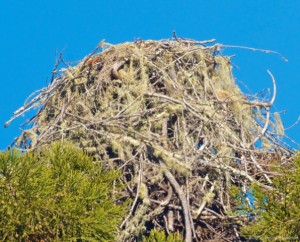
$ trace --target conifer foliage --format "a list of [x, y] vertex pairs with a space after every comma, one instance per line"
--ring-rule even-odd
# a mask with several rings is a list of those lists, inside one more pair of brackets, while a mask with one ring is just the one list
[[183, 242], [181, 235], [177, 233], [170, 233], [168, 236], [164, 231], [156, 230], [158, 229], [153, 229], [152, 231], [151, 229], [150, 235], [147, 237], [143, 236], [143, 242]]
[[112, 184], [119, 174], [113, 171], [104, 171], [99, 163], [93, 163], [93, 159], [80, 150], [73, 147], [69, 144], [56, 143], [49, 148], [45, 148], [38, 152], [21, 154], [14, 150], [6, 152], [0, 154], [0, 238], [4, 241], [113, 241], [117, 231], [117, 226], [124, 214], [124, 206], [114, 204]]
[[299, 241], [300, 237], [300, 208], [299, 204], [300, 196], [300, 155], [294, 158], [293, 163], [294, 167], [280, 167], [280, 176], [274, 178], [273, 182], [274, 186], [274, 190], [264, 190], [254, 185], [254, 192], [256, 200], [254, 213], [258, 214], [253, 221], [253, 223], [243, 229], [243, 234], [249, 238], [254, 238], [260, 241]]

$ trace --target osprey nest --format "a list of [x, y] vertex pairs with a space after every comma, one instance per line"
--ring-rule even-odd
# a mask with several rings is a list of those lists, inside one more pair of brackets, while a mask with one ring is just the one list
[[230, 192], [234, 188], [239, 189], [242, 195], [246, 193], [249, 186], [254, 182], [266, 188], [271, 188], [273, 174], [268, 167], [271, 161], [285, 162], [284, 157], [289, 157], [292, 152], [282, 144], [278, 137], [282, 136], [283, 128], [278, 114], [269, 113], [275, 98], [276, 88], [274, 77], [269, 73], [274, 85], [274, 95], [267, 101], [243, 94], [235, 82], [232, 73], [230, 58], [221, 55], [222, 45], [206, 41], [201, 42], [176, 38], [162, 41], [141, 41], [112, 45], [101, 42], [94, 51], [75, 66], [65, 64], [65, 68], [57, 68], [64, 62], [60, 57], [53, 73], [52, 82], [45, 88], [35, 93], [33, 97], [20, 108], [5, 125], [32, 108], [39, 107], [37, 114], [26, 123], [32, 125], [14, 141], [13, 145], [24, 150], [34, 150], [58, 140], [66, 140], [71, 141], [95, 157], [95, 161], [101, 162], [105, 169], [115, 168], [121, 171], [121, 182], [125, 185], [118, 203], [131, 200], [127, 215], [120, 227], [119, 241], [133, 241], [142, 233], [148, 233], [153, 227], [163, 229], [167, 232], [180, 232], [186, 241], [213, 240], [224, 240], [231, 241], [239, 237], [239, 229], [247, 220], [247, 214], [236, 216], [233, 212], [235, 202]]

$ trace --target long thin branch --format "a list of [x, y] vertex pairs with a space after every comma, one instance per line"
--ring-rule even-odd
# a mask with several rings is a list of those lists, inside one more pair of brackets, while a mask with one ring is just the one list
[[164, 169], [164, 173], [166, 177], [169, 181], [173, 187], [179, 198], [180, 199], [183, 210], [185, 226], [186, 233], [185, 236], [185, 241], [188, 242], [192, 242], [192, 226], [190, 220], [190, 212], [188, 208], [188, 202], [184, 193], [180, 186], [173, 175], [167, 168], [164, 164], [163, 162], [160, 162], [161, 165]]
[[231, 48], [242, 49], [256, 51], [262, 52], [268, 54], [273, 54], [277, 55], [283, 60], [286, 62], [288, 62], [288, 59], [283, 56], [283, 55], [276, 51], [268, 50], [264, 49], [260, 49], [251, 47], [240, 46], [236, 45], [224, 45], [220, 44], [218, 45], [222, 48]]

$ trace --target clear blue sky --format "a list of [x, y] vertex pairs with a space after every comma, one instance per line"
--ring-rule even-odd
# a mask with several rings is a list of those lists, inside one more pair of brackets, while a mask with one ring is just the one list
[[[11, 116], [14, 111], [21, 106], [30, 93], [45, 86], [49, 81], [55, 61], [55, 53], [65, 49], [64, 56], [67, 61], [77, 61], [92, 51], [102, 38], [111, 43], [118, 43], [126, 41], [132, 41], [137, 37], [156, 40], [172, 37], [172, 31], [176, 30], [178, 36], [202, 40], [216, 38], [218, 42], [225, 44], [240, 45], [273, 50], [278, 51], [290, 60], [286, 63], [276, 56], [260, 53], [233, 49], [224, 53], [237, 54], [233, 61], [239, 68], [234, 71], [237, 80], [246, 84], [253, 94], [267, 88], [272, 88], [272, 83], [266, 71], [267, 68], [273, 73], [277, 81], [278, 92], [273, 111], [283, 111], [282, 118], [286, 127], [292, 125], [300, 115], [300, 50], [300, 0], [276, 0], [254, 1], [232, 0], [228, 1], [220, 0], [203, 1], [199, 0], [167, 0], [163, 1], [129, 0], [108, 1], [94, 0], [79, 1], [53, 0], [32, 0], [28, 1], [14, 0], [0, 1], [0, 49], [1, 53], [0, 64], [0, 91], [0, 149], [5, 149], [20, 132], [18, 126], [31, 116], [26, 116], [22, 119], [13, 122], [6, 130], [3, 125]], [[300, 124], [294, 128], [287, 131], [288, 135], [300, 144]]]

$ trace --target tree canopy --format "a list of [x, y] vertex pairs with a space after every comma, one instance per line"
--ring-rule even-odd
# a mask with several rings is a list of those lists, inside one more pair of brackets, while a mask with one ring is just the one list
[[38, 152], [31, 152], [22, 154], [15, 150], [0, 153], [0, 237], [2, 241], [115, 241], [119, 224], [125, 213], [125, 205], [117, 204], [119, 184], [114, 183], [119, 176], [119, 172], [103, 170], [100, 163], [95, 163], [92, 158], [87, 155], [81, 150], [69, 144], [56, 143], [48, 147], [46, 147]]

